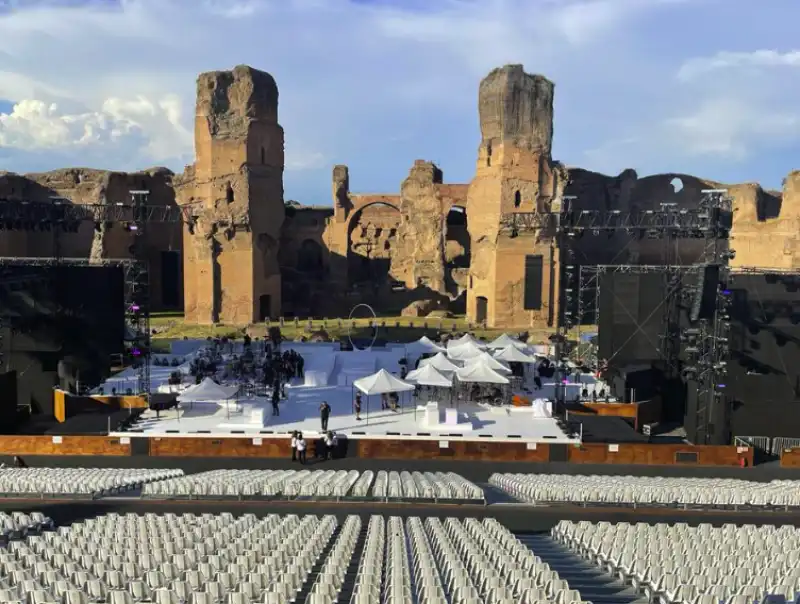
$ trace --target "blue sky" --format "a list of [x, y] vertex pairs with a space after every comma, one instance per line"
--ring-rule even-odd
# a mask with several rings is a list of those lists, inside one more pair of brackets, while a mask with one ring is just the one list
[[0, 10], [0, 165], [0, 169], [23, 172], [77, 166], [130, 170], [161, 164], [179, 172], [192, 158], [192, 120], [196, 73], [246, 63], [274, 74], [280, 89], [279, 119], [286, 132], [286, 196], [307, 203], [330, 203], [330, 168], [338, 162], [350, 165], [352, 189], [365, 192], [396, 192], [415, 158], [433, 160], [443, 168], [447, 182], [468, 182], [473, 175], [478, 143], [477, 92], [479, 80], [495, 66], [521, 62], [528, 71], [544, 74], [556, 82], [554, 158], [567, 164], [614, 174], [631, 167], [640, 173], [683, 172], [727, 182], [757, 181], [776, 189], [789, 171], [800, 166], [800, 51], [795, 43], [800, 4], [794, 0], [427, 0], [64, 0], [5, 0], [6, 10]]

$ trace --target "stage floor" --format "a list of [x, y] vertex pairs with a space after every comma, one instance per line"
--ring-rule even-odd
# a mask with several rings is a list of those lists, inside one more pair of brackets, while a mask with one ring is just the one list
[[[578, 443], [580, 438], [569, 438], [552, 418], [534, 416], [533, 408], [491, 407], [470, 403], [460, 403], [457, 409], [460, 424], [432, 427], [424, 423], [425, 414], [408, 394], [401, 397], [401, 409], [397, 412], [380, 410], [380, 397], [363, 397], [361, 419], [357, 420], [352, 408], [353, 392], [350, 386], [330, 386], [326, 387], [290, 389], [288, 399], [280, 402], [280, 416], [272, 416], [272, 406], [264, 399], [242, 399], [236, 407], [196, 403], [186, 408], [163, 411], [159, 413], [147, 409], [133, 428], [142, 431], [143, 435], [196, 436], [199, 431], [205, 436], [226, 436], [246, 434], [260, 435], [262, 431], [285, 433], [297, 430], [314, 436], [320, 432], [319, 404], [326, 400], [332, 409], [327, 429], [343, 434], [367, 438], [415, 438], [428, 440], [439, 436], [459, 434], [464, 438], [484, 439], [488, 436], [496, 440], [506, 439], [521, 442]], [[263, 426], [252, 421], [262, 413], [264, 418]], [[115, 436], [130, 436], [132, 433], [116, 433]], [[450, 408], [444, 400], [439, 408]]]

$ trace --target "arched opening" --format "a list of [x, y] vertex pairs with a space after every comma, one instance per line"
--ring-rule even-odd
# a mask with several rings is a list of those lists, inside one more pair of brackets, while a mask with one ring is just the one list
[[487, 167], [491, 167], [492, 161], [492, 147], [491, 142], [488, 142], [486, 147], [487, 153], [487, 158], [486, 163]]
[[231, 203], [233, 203], [234, 199], [234, 191], [230, 182], [229, 181], [226, 185], [226, 202], [230, 204]]
[[476, 298], [476, 322], [480, 324], [485, 324], [487, 320], [488, 314], [488, 300], [486, 297], [480, 296]]
[[516, 208], [520, 207], [521, 203], [521, 193], [518, 189], [515, 193], [514, 198], [514, 204], [515, 208]]
[[363, 207], [354, 214], [349, 226], [348, 247], [348, 270], [349, 282], [351, 286], [377, 290], [388, 284], [391, 265], [391, 246], [389, 239], [396, 235], [402, 216], [397, 208], [389, 204], [378, 202]]
[[467, 215], [465, 208], [460, 206], [453, 206], [448, 213], [445, 220], [446, 262], [447, 266], [451, 268], [468, 268], [470, 259], [470, 244], [471, 242], [468, 230]]
[[311, 239], [306, 239], [301, 244], [298, 250], [297, 259], [297, 270], [300, 272], [309, 273], [318, 272], [322, 270], [324, 266], [323, 261], [323, 251], [321, 245], [317, 242]]
[[684, 188], [684, 183], [680, 178], [676, 177], [670, 181], [670, 185], [671, 185], [675, 194], [680, 193]]
[[259, 318], [262, 322], [267, 320], [271, 318], [271, 296], [264, 294], [259, 297]]

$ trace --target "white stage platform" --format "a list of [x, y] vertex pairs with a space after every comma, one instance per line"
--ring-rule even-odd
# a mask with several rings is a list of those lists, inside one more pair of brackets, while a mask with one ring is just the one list
[[[162, 412], [145, 411], [135, 426], [146, 436], [218, 436], [284, 434], [296, 430], [313, 435], [318, 434], [321, 428], [318, 408], [322, 401], [327, 401], [332, 408], [328, 429], [359, 438], [393, 438], [428, 439], [446, 435], [450, 438], [479, 439], [512, 440], [519, 442], [578, 443], [580, 438], [569, 439], [552, 418], [542, 416], [542, 407], [492, 407], [464, 402], [448, 415], [449, 397], [443, 394], [437, 421], [407, 393], [401, 396], [401, 411], [381, 411], [379, 397], [363, 398], [361, 421], [356, 420], [352, 408], [353, 396], [352, 382], [382, 369], [398, 375], [401, 360], [406, 354], [404, 346], [399, 345], [367, 351], [342, 352], [336, 343], [296, 343], [286, 342], [281, 349], [294, 349], [305, 358], [305, 378], [287, 387], [288, 399], [280, 402], [280, 416], [272, 417], [272, 405], [265, 399], [242, 399], [235, 405], [222, 406], [203, 402]], [[182, 355], [156, 355], [170, 361], [174, 358], [184, 363], [177, 367], [151, 366], [151, 388], [154, 393], [166, 383], [171, 373], [178, 371], [186, 374], [197, 349], [194, 342], [187, 341], [182, 344]], [[136, 372], [130, 368], [105, 382], [103, 389], [108, 395], [114, 387], [119, 394], [136, 387]], [[600, 386], [591, 375], [582, 375], [576, 384], [574, 374], [566, 386], [566, 400], [573, 400], [585, 386], [589, 392]], [[556, 385], [545, 380], [542, 389], [519, 393], [532, 400], [555, 398]], [[122, 436], [135, 435], [129, 432]]]
[[[433, 426], [426, 422], [426, 413], [423, 405], [415, 409], [412, 397], [405, 395], [402, 400], [403, 407], [397, 412], [380, 409], [380, 397], [362, 398], [362, 421], [357, 421], [352, 410], [352, 389], [348, 386], [331, 386], [316, 388], [296, 388], [291, 391], [289, 399], [280, 402], [280, 416], [272, 416], [271, 404], [264, 399], [241, 400], [236, 410], [214, 404], [196, 403], [186, 409], [163, 411], [158, 415], [147, 409], [136, 426], [144, 436], [195, 436], [199, 432], [206, 436], [259, 435], [263, 430], [281, 434], [297, 430], [312, 435], [319, 434], [321, 428], [318, 408], [322, 401], [327, 401], [332, 409], [328, 429], [342, 434], [360, 438], [390, 438], [428, 439], [446, 435], [459, 435], [466, 439], [484, 439], [488, 436], [496, 440], [509, 440], [529, 442], [578, 443], [579, 439], [570, 439], [561, 430], [553, 418], [535, 417], [532, 408], [492, 407], [468, 403], [459, 405], [457, 409], [458, 423], [447, 425], [445, 415], [448, 407], [444, 402], [440, 406], [441, 425]], [[263, 416], [264, 424], [259, 426], [258, 419]], [[131, 436], [131, 432], [119, 435]]]

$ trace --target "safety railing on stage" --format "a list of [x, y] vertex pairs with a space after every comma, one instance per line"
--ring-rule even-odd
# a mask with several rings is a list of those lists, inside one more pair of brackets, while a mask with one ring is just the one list
[[760, 452], [765, 454], [779, 457], [784, 450], [800, 447], [800, 438], [790, 437], [741, 436], [735, 436], [733, 444], [736, 446], [746, 446], [751, 447]]

